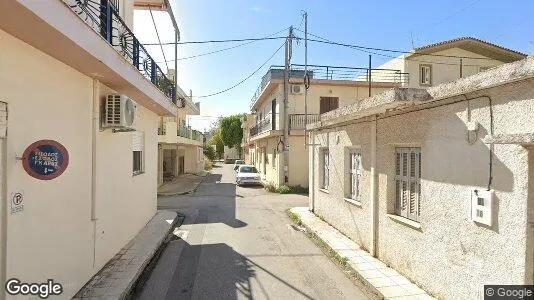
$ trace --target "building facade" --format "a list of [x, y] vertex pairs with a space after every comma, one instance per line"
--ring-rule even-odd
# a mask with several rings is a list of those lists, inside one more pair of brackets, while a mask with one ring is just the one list
[[534, 156], [532, 151], [534, 126], [531, 120], [534, 113], [534, 58], [503, 65], [469, 77], [427, 88], [397, 88], [321, 116], [321, 122], [308, 126], [314, 146], [310, 157], [311, 175], [310, 209], [372, 254], [439, 299], [484, 299], [483, 286], [489, 284], [533, 284], [534, 272]]
[[[355, 102], [369, 96], [386, 90], [401, 84], [406, 76], [397, 70], [382, 70], [383, 81], [374, 81], [370, 84], [365, 78], [361, 80], [352, 80], [356, 75], [367, 72], [366, 69], [324, 66], [310, 66], [309, 73], [309, 87], [306, 106], [304, 100], [305, 96], [302, 66], [292, 65], [288, 96], [287, 114], [284, 101], [283, 67], [272, 67], [263, 78], [257, 92], [251, 100], [251, 113], [248, 117], [248, 133], [244, 134], [245, 138], [242, 145], [249, 145], [244, 150], [244, 154], [259, 170], [264, 183], [279, 186], [283, 184], [308, 187], [308, 152], [305, 135], [306, 114], [308, 123], [316, 122], [319, 118], [320, 114]], [[284, 145], [282, 136], [286, 125], [288, 126], [288, 145]], [[287, 151], [287, 162], [284, 162], [284, 151]], [[287, 179], [284, 170], [287, 165]]]
[[197, 174], [204, 170], [204, 156], [203, 152], [204, 136], [202, 133], [187, 126], [187, 115], [200, 115], [200, 103], [192, 103], [192, 96], [186, 96], [178, 86], [178, 101], [180, 106], [175, 117], [161, 117], [158, 132], [158, 185], [171, 180], [182, 174], [188, 173]]
[[[161, 116], [176, 116], [173, 82], [167, 78], [132, 33], [134, 1], [72, 1], [68, 0], [40, 1], [8, 0], [0, 2], [0, 188], [1, 204], [0, 240], [0, 281], [4, 283], [9, 278], [17, 278], [26, 283], [43, 282], [52, 279], [63, 286], [62, 298], [70, 298], [126, 244], [131, 240], [156, 212], [158, 124]], [[156, 10], [158, 1], [151, 1]], [[0, 298], [7, 296], [3, 289]]]

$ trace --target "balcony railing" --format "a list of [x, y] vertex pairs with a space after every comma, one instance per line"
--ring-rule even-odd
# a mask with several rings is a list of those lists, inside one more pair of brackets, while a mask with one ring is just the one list
[[149, 80], [175, 104], [175, 91], [174, 82], [169, 79], [148, 53], [148, 52], [131, 31], [119, 15], [117, 0], [62, 0], [86, 23], [97, 33], [107, 40], [109, 44], [131, 64], [145, 77]]
[[187, 139], [195, 140], [201, 142], [203, 142], [203, 134], [199, 131], [192, 129], [189, 127], [182, 124], [178, 124], [177, 134], [178, 136], [183, 137]]
[[[338, 80], [374, 83], [388, 83], [400, 86], [409, 83], [409, 73], [405, 73], [395, 69], [373, 69], [365, 68], [343, 67], [312, 65], [308, 65], [308, 75], [309, 79], [322, 80]], [[252, 108], [262, 93], [265, 88], [271, 80], [275, 79], [284, 80], [284, 66], [272, 66], [263, 77], [261, 82], [250, 102], [250, 108]], [[292, 64], [290, 71], [290, 78], [296, 78], [303, 79], [305, 72], [304, 65], [296, 64]]]
[[257, 124], [253, 126], [250, 130], [250, 136], [252, 137], [259, 134], [269, 130], [272, 130], [271, 118], [270, 117], [264, 119]]
[[319, 122], [320, 120], [320, 115], [318, 114], [308, 114], [307, 117], [307, 123], [306, 120], [306, 115], [304, 114], [291, 114], [290, 117], [289, 122], [289, 126], [290, 130], [305, 130], [306, 128], [305, 129], [306, 124], [310, 124], [312, 123]]

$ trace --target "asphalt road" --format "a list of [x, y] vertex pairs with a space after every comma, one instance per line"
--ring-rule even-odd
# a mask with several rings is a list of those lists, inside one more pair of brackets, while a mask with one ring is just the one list
[[159, 208], [175, 210], [185, 215], [185, 223], [175, 230], [172, 240], [168, 243], [144, 284], [138, 287], [138, 291], [134, 298], [141, 299], [361, 299], [370, 299], [365, 290], [351, 280], [311, 241], [301, 232], [293, 228], [284, 210], [296, 206], [307, 206], [307, 197], [296, 195], [283, 195], [268, 193], [260, 187], [236, 187], [232, 165], [221, 165], [214, 168], [195, 192], [189, 195], [162, 198], [158, 200]]

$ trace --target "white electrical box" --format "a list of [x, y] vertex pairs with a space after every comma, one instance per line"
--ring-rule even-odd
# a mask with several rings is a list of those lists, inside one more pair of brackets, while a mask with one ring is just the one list
[[487, 190], [479, 188], [471, 188], [471, 219], [475, 222], [487, 225], [492, 227], [493, 203], [493, 190]]

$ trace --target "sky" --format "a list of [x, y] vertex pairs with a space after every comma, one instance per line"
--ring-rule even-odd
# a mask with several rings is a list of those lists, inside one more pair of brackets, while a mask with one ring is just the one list
[[[254, 38], [264, 37], [282, 31], [274, 36], [287, 36], [290, 24], [303, 31], [302, 12], [308, 11], [308, 32], [338, 42], [380, 48], [406, 50], [432, 43], [464, 36], [471, 36], [528, 54], [534, 54], [534, 0], [457, 0], [411, 1], [327, 0], [273, 0], [267, 1], [245, 0], [170, 0], [181, 34], [181, 42], [196, 41]], [[261, 78], [271, 65], [284, 65], [283, 48], [254, 75], [243, 83], [227, 92], [212, 97], [195, 98], [224, 90], [240, 82], [268, 60], [283, 43], [284, 39], [253, 42], [227, 51], [188, 59], [182, 58], [243, 44], [243, 42], [230, 43], [191, 44], [178, 46], [178, 84], [187, 94], [192, 89], [194, 102], [200, 102], [201, 115], [188, 117], [188, 123], [195, 129], [204, 131], [220, 116], [249, 112], [250, 100], [260, 83]], [[347, 48], [310, 42], [308, 46], [308, 63], [320, 65], [366, 67], [368, 63], [368, 53]], [[153, 11], [155, 27], [149, 11], [136, 11], [134, 15], [134, 31], [141, 43], [153, 43], [158, 41], [155, 28], [157, 28], [161, 42], [174, 42], [174, 30], [168, 14], [164, 12]], [[167, 69], [160, 46], [145, 46], [163, 70]], [[294, 44], [292, 63], [304, 63], [304, 44]], [[174, 59], [174, 46], [162, 46], [167, 61]], [[386, 62], [388, 58], [373, 55], [373, 68]], [[303, 37], [303, 33], [295, 30], [296, 36]], [[174, 68], [174, 61], [170, 61], [169, 68]]]

